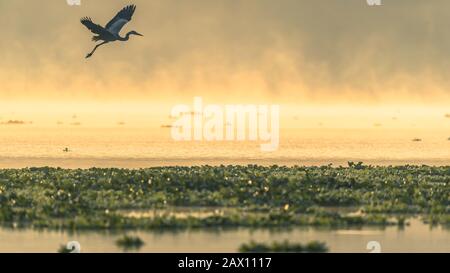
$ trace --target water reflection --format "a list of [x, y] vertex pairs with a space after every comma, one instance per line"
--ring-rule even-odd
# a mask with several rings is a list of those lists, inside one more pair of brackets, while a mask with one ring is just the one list
[[[198, 252], [236, 252], [240, 245], [249, 241], [268, 242], [289, 240], [291, 242], [305, 243], [315, 240], [326, 242], [331, 252], [369, 252], [366, 248], [368, 242], [373, 241], [381, 242], [382, 252], [450, 252], [450, 231], [442, 226], [432, 227], [423, 223], [419, 220], [411, 220], [410, 225], [402, 228], [391, 226], [383, 228], [367, 227], [356, 229], [299, 228], [283, 229], [252, 229], [246, 228], [224, 229], [206, 229], [175, 231], [141, 231], [127, 232], [128, 235], [140, 237], [145, 243], [138, 252], [158, 253], [185, 252], [193, 253]], [[123, 236], [124, 232], [112, 232], [106, 231], [73, 233], [57, 231], [41, 230], [0, 229], [0, 252], [57, 252], [59, 246], [70, 241], [77, 241], [81, 243], [82, 252], [124, 252], [116, 244], [117, 239]]]

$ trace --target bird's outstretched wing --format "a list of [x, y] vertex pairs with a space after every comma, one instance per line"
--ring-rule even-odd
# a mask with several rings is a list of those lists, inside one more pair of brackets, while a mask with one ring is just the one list
[[106, 30], [101, 26], [92, 22], [92, 19], [88, 17], [85, 17], [81, 19], [81, 23], [85, 26], [92, 32], [95, 34], [99, 34], [99, 35], [105, 32]]
[[135, 11], [136, 7], [135, 5], [129, 5], [124, 8], [119, 12], [117, 14], [106, 26], [105, 28], [110, 32], [116, 35], [120, 32], [124, 25], [131, 21], [133, 15]]

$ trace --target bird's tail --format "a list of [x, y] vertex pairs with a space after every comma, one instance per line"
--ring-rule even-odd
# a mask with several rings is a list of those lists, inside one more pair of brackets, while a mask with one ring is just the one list
[[92, 41], [96, 42], [100, 40], [100, 36], [93, 36], [92, 39]]

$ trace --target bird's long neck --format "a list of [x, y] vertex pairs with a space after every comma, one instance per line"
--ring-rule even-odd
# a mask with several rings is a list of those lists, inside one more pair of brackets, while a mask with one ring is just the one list
[[131, 34], [131, 32], [128, 32], [125, 37], [120, 37], [119, 35], [118, 40], [123, 41], [128, 41]]

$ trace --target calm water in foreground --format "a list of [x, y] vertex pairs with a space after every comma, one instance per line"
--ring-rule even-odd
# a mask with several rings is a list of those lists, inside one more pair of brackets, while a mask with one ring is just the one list
[[[282, 241], [287, 239], [291, 242], [299, 242], [304, 243], [314, 240], [326, 242], [332, 252], [371, 252], [366, 249], [368, 241], [378, 241], [381, 245], [381, 252], [450, 252], [450, 230], [439, 227], [431, 228], [417, 220], [412, 220], [410, 225], [401, 229], [397, 227], [377, 228], [371, 227], [360, 229], [342, 229], [338, 230], [307, 228], [296, 228], [289, 230], [269, 230], [265, 229], [259, 230], [242, 229], [222, 230], [206, 230], [171, 232], [130, 232], [129, 234], [137, 235], [146, 242], [139, 252], [186, 252], [190, 253], [201, 252], [236, 252], [240, 245], [251, 240], [262, 242]], [[122, 233], [96, 232], [88, 232], [69, 234], [65, 232], [0, 229], [0, 252], [56, 252], [60, 245], [74, 240], [80, 242], [82, 252], [124, 252], [115, 245], [115, 241], [123, 235]]]

